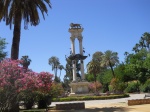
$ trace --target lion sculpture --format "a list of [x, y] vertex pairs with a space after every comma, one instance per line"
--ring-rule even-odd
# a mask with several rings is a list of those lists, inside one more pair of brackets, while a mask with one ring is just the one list
[[70, 26], [72, 28], [81, 28], [81, 24], [77, 24], [71, 23]]

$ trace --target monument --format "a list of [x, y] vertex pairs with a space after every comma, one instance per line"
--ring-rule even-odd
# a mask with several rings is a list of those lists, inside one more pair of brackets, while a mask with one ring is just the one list
[[[87, 94], [89, 91], [88, 87], [89, 83], [85, 80], [84, 67], [84, 60], [88, 57], [83, 55], [83, 48], [82, 43], [83, 39], [82, 35], [83, 29], [81, 26], [81, 24], [77, 24], [71, 23], [70, 26], [69, 31], [71, 34], [70, 41], [71, 39], [71, 54], [68, 58], [73, 61], [72, 62], [73, 77], [73, 81], [70, 83], [71, 91], [70, 95]], [[79, 43], [79, 53], [76, 54], [75, 51], [75, 39], [78, 39]]]

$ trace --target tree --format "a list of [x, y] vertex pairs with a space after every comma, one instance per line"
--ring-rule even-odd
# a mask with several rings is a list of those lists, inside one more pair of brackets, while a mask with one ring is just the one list
[[12, 27], [12, 23], [14, 25], [13, 36], [11, 51], [11, 59], [15, 59], [14, 60], [18, 59], [19, 55], [19, 47], [20, 41], [21, 29], [21, 25], [23, 19], [24, 21], [24, 28], [27, 29], [29, 23], [34, 26], [38, 25], [40, 23], [39, 12], [38, 14], [39, 10], [41, 12], [44, 19], [45, 19], [44, 14], [44, 13], [48, 14], [47, 4], [51, 9], [51, 7], [50, 0], [1, 0], [0, 3], [0, 21], [3, 20], [6, 22], [6, 25], [10, 25], [10, 29]]
[[61, 73], [61, 72], [64, 68], [64, 66], [63, 65], [59, 65], [58, 68], [60, 71], [59, 79], [60, 79]]
[[8, 52], [4, 52], [4, 50], [6, 46], [7, 43], [6, 43], [5, 39], [0, 37], [0, 61], [6, 57], [7, 53]]
[[134, 54], [129, 55], [128, 58], [129, 56], [128, 60], [129, 58], [129, 63], [125, 65], [126, 69], [125, 68], [126, 72], [130, 73], [130, 78], [132, 75], [132, 79], [137, 80], [138, 80], [142, 83], [143, 83], [147, 80], [146, 79], [150, 78], [150, 71], [149, 66], [147, 66], [149, 62], [149, 54], [147, 50], [145, 49], [141, 49], [140, 51]]
[[66, 73], [64, 77], [65, 80], [68, 80], [65, 82], [71, 82], [73, 80], [73, 76], [72, 65], [72, 60], [71, 60], [68, 58], [66, 58], [66, 63], [67, 61], [65, 69]]
[[29, 65], [30, 65], [31, 59], [29, 59], [29, 56], [25, 55], [26, 56], [22, 56], [21, 61], [22, 59], [21, 65], [22, 63], [23, 69], [24, 67], [26, 71], [27, 70]]
[[[52, 83], [52, 79], [53, 75], [47, 72], [36, 73], [31, 71], [25, 73], [23, 69], [24, 68], [20, 66], [20, 60], [16, 60], [6, 59], [2, 61], [1, 60], [0, 67], [0, 112], [19, 112], [19, 100], [20, 102], [19, 96], [20, 96], [22, 92], [26, 91], [33, 92], [42, 93], [40, 94], [45, 95], [50, 91]], [[30, 94], [26, 95], [28, 98], [32, 96], [27, 96]], [[36, 94], [35, 98], [39, 97]]]
[[116, 72], [116, 78], [120, 80], [118, 81], [125, 82], [132, 81], [133, 79], [133, 77], [131, 76], [134, 76], [129, 73], [131, 72], [126, 72], [126, 65], [128, 64], [121, 63], [116, 67], [114, 69], [115, 74]]
[[[89, 62], [87, 66], [88, 69], [87, 70], [89, 74], [93, 74], [94, 76], [95, 85], [96, 83], [97, 73], [98, 75], [101, 71], [101, 67], [98, 61], [95, 61], [93, 60]], [[96, 89], [95, 92], [97, 91]]]
[[88, 82], [92, 82], [95, 81], [94, 75], [92, 74], [85, 74], [85, 78]]
[[139, 52], [140, 50], [145, 49], [150, 52], [150, 33], [146, 32], [141, 36], [141, 37], [139, 41], [139, 43], [135, 44], [134, 48], [133, 46], [133, 51], [135, 51], [135, 53]]
[[132, 50], [136, 52], [135, 53], [139, 52], [140, 51], [139, 48], [140, 45], [138, 43], [136, 44], [135, 45]]
[[59, 60], [60, 59], [55, 56], [51, 56], [53, 57], [49, 58], [49, 65], [53, 66], [52, 67], [52, 71], [54, 71], [55, 77], [56, 79], [57, 75], [57, 70], [60, 64]]
[[107, 50], [102, 57], [102, 61], [101, 65], [103, 66], [110, 67], [112, 72], [113, 77], [115, 77], [115, 74], [113, 68], [118, 62], [119, 64], [119, 59], [117, 55], [119, 54], [117, 52], [113, 52], [109, 50]]
[[143, 44], [144, 46], [147, 50], [148, 51], [150, 52], [150, 33], [146, 32], [143, 34], [143, 39], [142, 37], [143, 41]]
[[103, 53], [99, 51], [98, 51], [94, 53], [92, 57], [93, 60], [100, 62], [102, 61], [102, 57]]

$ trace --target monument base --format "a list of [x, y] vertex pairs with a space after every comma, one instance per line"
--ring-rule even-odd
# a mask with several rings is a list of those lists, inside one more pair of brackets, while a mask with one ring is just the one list
[[75, 96], [88, 94], [89, 92], [88, 85], [89, 87], [89, 82], [85, 81], [83, 82], [73, 82], [69, 84], [71, 88], [71, 91], [70, 96]]

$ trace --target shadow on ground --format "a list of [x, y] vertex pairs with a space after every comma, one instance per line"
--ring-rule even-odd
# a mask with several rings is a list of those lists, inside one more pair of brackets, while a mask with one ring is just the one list
[[[101, 108], [87, 108], [83, 110], [53, 110], [53, 112], [127, 112], [129, 109], [122, 107], [105, 107]], [[52, 110], [48, 111], [51, 112], [51, 111]]]

